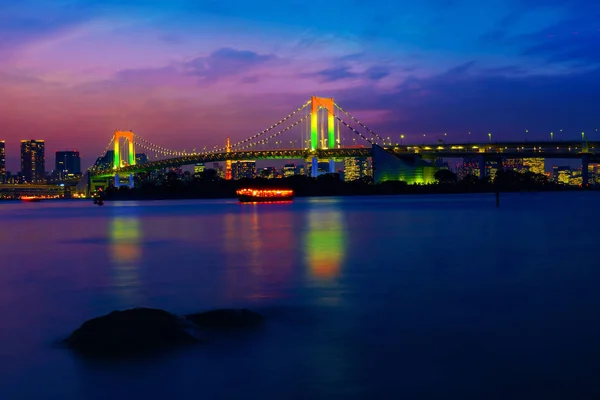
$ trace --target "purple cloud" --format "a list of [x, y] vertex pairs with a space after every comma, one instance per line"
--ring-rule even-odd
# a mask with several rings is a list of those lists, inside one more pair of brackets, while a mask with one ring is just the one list
[[242, 75], [259, 67], [275, 61], [277, 57], [271, 54], [259, 54], [255, 52], [247, 50], [238, 50], [231, 48], [223, 48], [214, 52], [207, 56], [198, 57], [188, 62], [184, 66], [190, 75], [194, 75], [205, 81], [213, 82], [222, 78]]

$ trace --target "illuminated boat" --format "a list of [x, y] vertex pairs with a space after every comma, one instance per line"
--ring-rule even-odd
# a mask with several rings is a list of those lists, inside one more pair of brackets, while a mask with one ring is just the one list
[[240, 202], [244, 203], [251, 202], [270, 202], [289, 201], [293, 200], [294, 194], [293, 190], [289, 189], [254, 189], [247, 188], [243, 189], [240, 189], [236, 191], [238, 197]]
[[32, 196], [23, 196], [20, 198], [22, 201], [29, 202], [40, 202], [41, 200], [41, 198]]

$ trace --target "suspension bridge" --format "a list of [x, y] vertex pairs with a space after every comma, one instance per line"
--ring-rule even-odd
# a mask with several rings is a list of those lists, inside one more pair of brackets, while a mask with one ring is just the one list
[[[490, 142], [476, 143], [448, 144], [439, 139], [437, 145], [392, 145], [389, 138], [385, 139], [344, 109], [331, 98], [314, 97], [270, 127], [243, 140], [233, 143], [227, 138], [225, 145], [208, 150], [196, 151], [174, 150], [156, 144], [130, 131], [116, 130], [98, 160], [105, 160], [89, 168], [84, 178], [88, 193], [98, 187], [107, 186], [109, 181], [114, 179], [114, 185], [134, 187], [134, 174], [179, 166], [215, 162], [226, 162], [226, 179], [231, 179], [231, 163], [238, 160], [293, 159], [305, 159], [310, 176], [318, 176], [318, 163], [329, 162], [329, 172], [335, 172], [335, 162], [348, 157], [370, 157], [373, 153], [373, 146], [381, 147], [390, 153], [417, 155], [422, 158], [451, 157], [468, 157], [478, 155], [481, 159], [493, 157], [497, 158], [528, 157], [581, 158], [584, 163], [600, 161], [594, 149], [600, 148], [600, 142], [575, 141], [569, 142]], [[141, 148], [148, 156], [148, 160], [142, 163], [136, 161], [136, 152]]]
[[[223, 147], [191, 152], [169, 149], [147, 140], [131, 131], [115, 131], [110, 141], [99, 158], [108, 162], [98, 163], [88, 169], [87, 177], [90, 186], [105, 185], [108, 179], [114, 179], [115, 186], [133, 186], [133, 175], [137, 173], [201, 163], [226, 162], [226, 176], [230, 178], [231, 162], [239, 160], [290, 159], [302, 159], [310, 163], [311, 175], [316, 177], [319, 162], [329, 162], [329, 172], [335, 172], [335, 162], [348, 157], [367, 157], [371, 155], [371, 146], [376, 145], [385, 145], [385, 139], [361, 122], [337, 104], [333, 98], [325, 98], [313, 96], [309, 101], [266, 129], [234, 144], [228, 139]], [[136, 152], [140, 148], [150, 156], [147, 162], [139, 163], [136, 159]]]

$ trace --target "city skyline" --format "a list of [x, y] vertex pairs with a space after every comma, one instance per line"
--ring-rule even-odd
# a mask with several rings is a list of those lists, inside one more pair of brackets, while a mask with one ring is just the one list
[[0, 102], [3, 124], [0, 140], [6, 140], [7, 170], [17, 170], [19, 136], [42, 137], [56, 150], [75, 147], [81, 151], [84, 169], [98, 157], [115, 129], [129, 129], [165, 147], [180, 148], [221, 145], [227, 136], [239, 140], [266, 128], [314, 95], [331, 97], [384, 136], [405, 135], [407, 141], [417, 142], [424, 132], [433, 136], [446, 132], [457, 141], [465, 140], [468, 130], [483, 137], [491, 131], [500, 139], [541, 139], [561, 129], [573, 140], [583, 131], [600, 136], [593, 108], [600, 91], [600, 59], [595, 50], [600, 43], [600, 28], [594, 16], [600, 13], [600, 5], [581, 0], [541, 3], [537, 0], [489, 2], [435, 0], [403, 5], [380, 1], [350, 4], [334, 1], [319, 7], [291, 6], [276, 2], [231, 2], [227, 5], [179, 0], [166, 5], [155, 1], [137, 3], [82, 1], [48, 2], [29, 0], [5, 6], [0, 17], [0, 37], [10, 38], [0, 48]]

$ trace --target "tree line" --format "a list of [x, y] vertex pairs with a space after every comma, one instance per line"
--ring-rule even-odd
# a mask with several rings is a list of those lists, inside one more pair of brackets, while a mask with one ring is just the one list
[[242, 188], [292, 188], [298, 197], [313, 196], [341, 196], [364, 195], [459, 193], [480, 193], [500, 191], [535, 191], [564, 189], [564, 186], [559, 186], [549, 181], [545, 175], [528, 172], [523, 173], [510, 170], [497, 172], [494, 180], [488, 177], [481, 179], [473, 175], [468, 175], [460, 180], [453, 171], [445, 169], [438, 170], [434, 176], [436, 182], [429, 184], [409, 184], [403, 181], [387, 181], [375, 184], [369, 176], [354, 181], [344, 182], [337, 173], [322, 174], [315, 178], [298, 175], [277, 179], [256, 178], [252, 179], [229, 180], [221, 179], [215, 169], [206, 169], [201, 173], [194, 175], [187, 172], [182, 175], [172, 172], [163, 174], [143, 173], [135, 175], [135, 188], [122, 187], [118, 188], [110, 187], [103, 193], [103, 197], [109, 200], [142, 199], [231, 198], [236, 197], [236, 190]]

